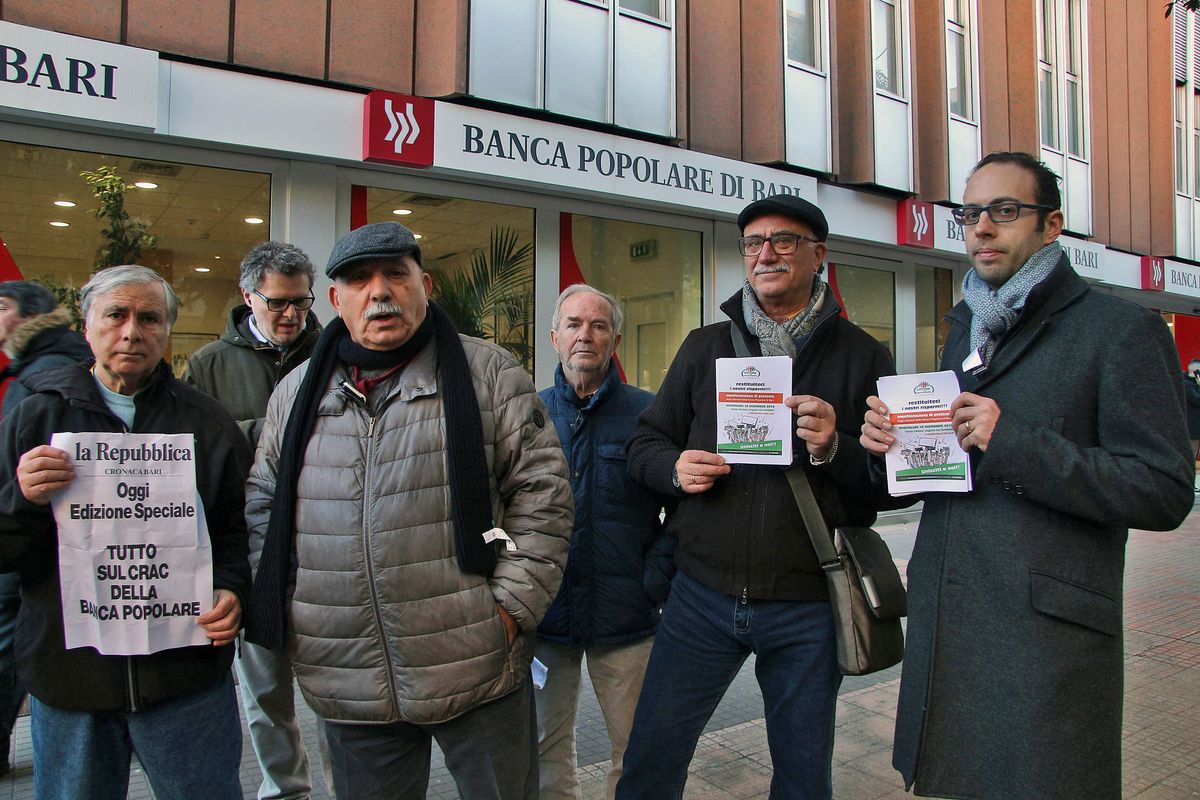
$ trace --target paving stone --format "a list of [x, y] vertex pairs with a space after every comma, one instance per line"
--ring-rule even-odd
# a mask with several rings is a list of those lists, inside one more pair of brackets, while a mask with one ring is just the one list
[[[1200, 800], [1200, 514], [1193, 514], [1177, 532], [1131, 533], [1127, 556], [1125, 604], [1125, 674], [1123, 795], [1138, 800]], [[736, 677], [700, 739], [684, 796], [688, 800], [751, 800], [768, 797], [772, 772], [762, 709], [751, 656]], [[873, 675], [844, 679], [838, 702], [833, 774], [837, 800], [899, 800], [905, 797], [900, 776], [891, 767], [891, 742], [900, 666]], [[583, 681], [578, 732], [581, 791], [584, 800], [604, 799], [610, 751], [603, 719], [588, 680]], [[32, 762], [28, 717], [21, 717], [13, 734], [13, 772], [0, 780], [0, 800], [33, 798]], [[298, 716], [314, 770], [313, 800], [328, 800], [317, 753], [315, 718], [299, 701]], [[458, 792], [435, 745], [428, 797], [438, 800], [455, 800]], [[899, 562], [907, 558], [915, 526], [904, 524], [881, 530]], [[242, 784], [248, 798], [253, 798], [261, 777], [247, 736], [243, 741]], [[131, 768], [130, 799], [154, 797], [139, 766]]]

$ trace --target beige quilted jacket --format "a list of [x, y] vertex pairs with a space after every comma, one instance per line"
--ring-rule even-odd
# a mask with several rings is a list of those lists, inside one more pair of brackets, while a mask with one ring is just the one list
[[[516, 543], [516, 551], [502, 551], [492, 578], [461, 573], [456, 562], [445, 449], [443, 409], [436, 381], [436, 351], [432, 342], [398, 376], [376, 389], [374, 413], [336, 388], [349, 374], [338, 367], [322, 400], [298, 485], [295, 562], [298, 566], [290, 593], [287, 645], [305, 699], [318, 715], [334, 722], [431, 724], [446, 721], [511, 691], [528, 678], [536, 627], [557, 592], [567, 556], [573, 508], [566, 463], [556, 434], [526, 372], [502, 349], [477, 339], [462, 337], [481, 411], [494, 519]], [[247, 519], [254, 554], [262, 549], [273, 494], [277, 459], [288, 412], [308, 364], [289, 373], [272, 396], [247, 489]], [[496, 605], [500, 603], [517, 621], [522, 632], [510, 648]]]

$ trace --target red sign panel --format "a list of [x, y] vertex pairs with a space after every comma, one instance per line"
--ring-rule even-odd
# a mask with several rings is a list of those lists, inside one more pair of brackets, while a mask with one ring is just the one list
[[376, 90], [367, 95], [364, 101], [363, 160], [415, 167], [430, 167], [434, 162], [434, 100]]
[[907, 198], [897, 204], [897, 243], [901, 245], [931, 249], [935, 247], [933, 230], [934, 218], [934, 211], [931, 203], [912, 198]]
[[1165, 260], [1161, 257], [1144, 256], [1140, 258], [1141, 266], [1141, 289], [1148, 291], [1155, 291], [1162, 292], [1165, 288]]

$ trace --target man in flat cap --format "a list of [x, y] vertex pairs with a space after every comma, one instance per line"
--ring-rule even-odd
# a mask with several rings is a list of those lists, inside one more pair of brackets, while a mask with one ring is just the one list
[[736, 357], [735, 336], [751, 356], [789, 356], [792, 360], [792, 394], [784, 401], [795, 413], [792, 466], [803, 468], [828, 525], [871, 525], [879, 490], [871, 488], [867, 454], [857, 439], [862, 406], [881, 376], [894, 372], [887, 349], [846, 319], [821, 275], [829, 225], [820, 209], [796, 195], [775, 195], [750, 203], [738, 217], [747, 278], [741, 290], [720, 306], [731, 320], [693, 330], [679, 350], [657, 396], [642, 415], [629, 447], [628, 464], [635, 481], [680, 499], [666, 525], [679, 539], [674, 559], [678, 568], [650, 657], [616, 796], [622, 798], [680, 797], [697, 741], [717, 704], [750, 652], [756, 654], [756, 671], [765, 706], [768, 741], [773, 762], [772, 797], [830, 798], [835, 704], [840, 678], [827, 585], [785, 473], [786, 467], [726, 463], [717, 451], [716, 359]]
[[433, 286], [411, 230], [392, 221], [361, 227], [337, 242], [329, 260], [330, 302], [339, 315], [323, 332], [308, 362], [283, 379], [272, 396], [247, 487], [247, 521], [262, 550], [247, 619], [247, 639], [272, 649], [286, 645], [307, 703], [325, 722], [335, 792], [344, 798], [424, 798], [429, 778], [431, 740], [436, 738], [462, 798], [536, 798], [538, 787], [536, 732], [529, 673], [537, 627], [561, 581], [574, 509], [562, 449], [528, 375], [503, 348], [456, 333], [447, 315], [428, 298]]

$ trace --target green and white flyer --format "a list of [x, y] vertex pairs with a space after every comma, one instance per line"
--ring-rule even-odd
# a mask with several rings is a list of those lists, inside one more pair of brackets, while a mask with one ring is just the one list
[[961, 448], [954, 432], [950, 407], [960, 390], [956, 374], [950, 371], [881, 377], [878, 381], [878, 396], [888, 409], [891, 432], [897, 439], [885, 455], [889, 494], [896, 496], [925, 492], [970, 492], [973, 486], [968, 455]]
[[721, 358], [716, 361], [717, 452], [729, 463], [776, 465], [791, 465], [793, 413], [782, 402], [791, 394], [792, 360], [787, 355], [751, 358]]

